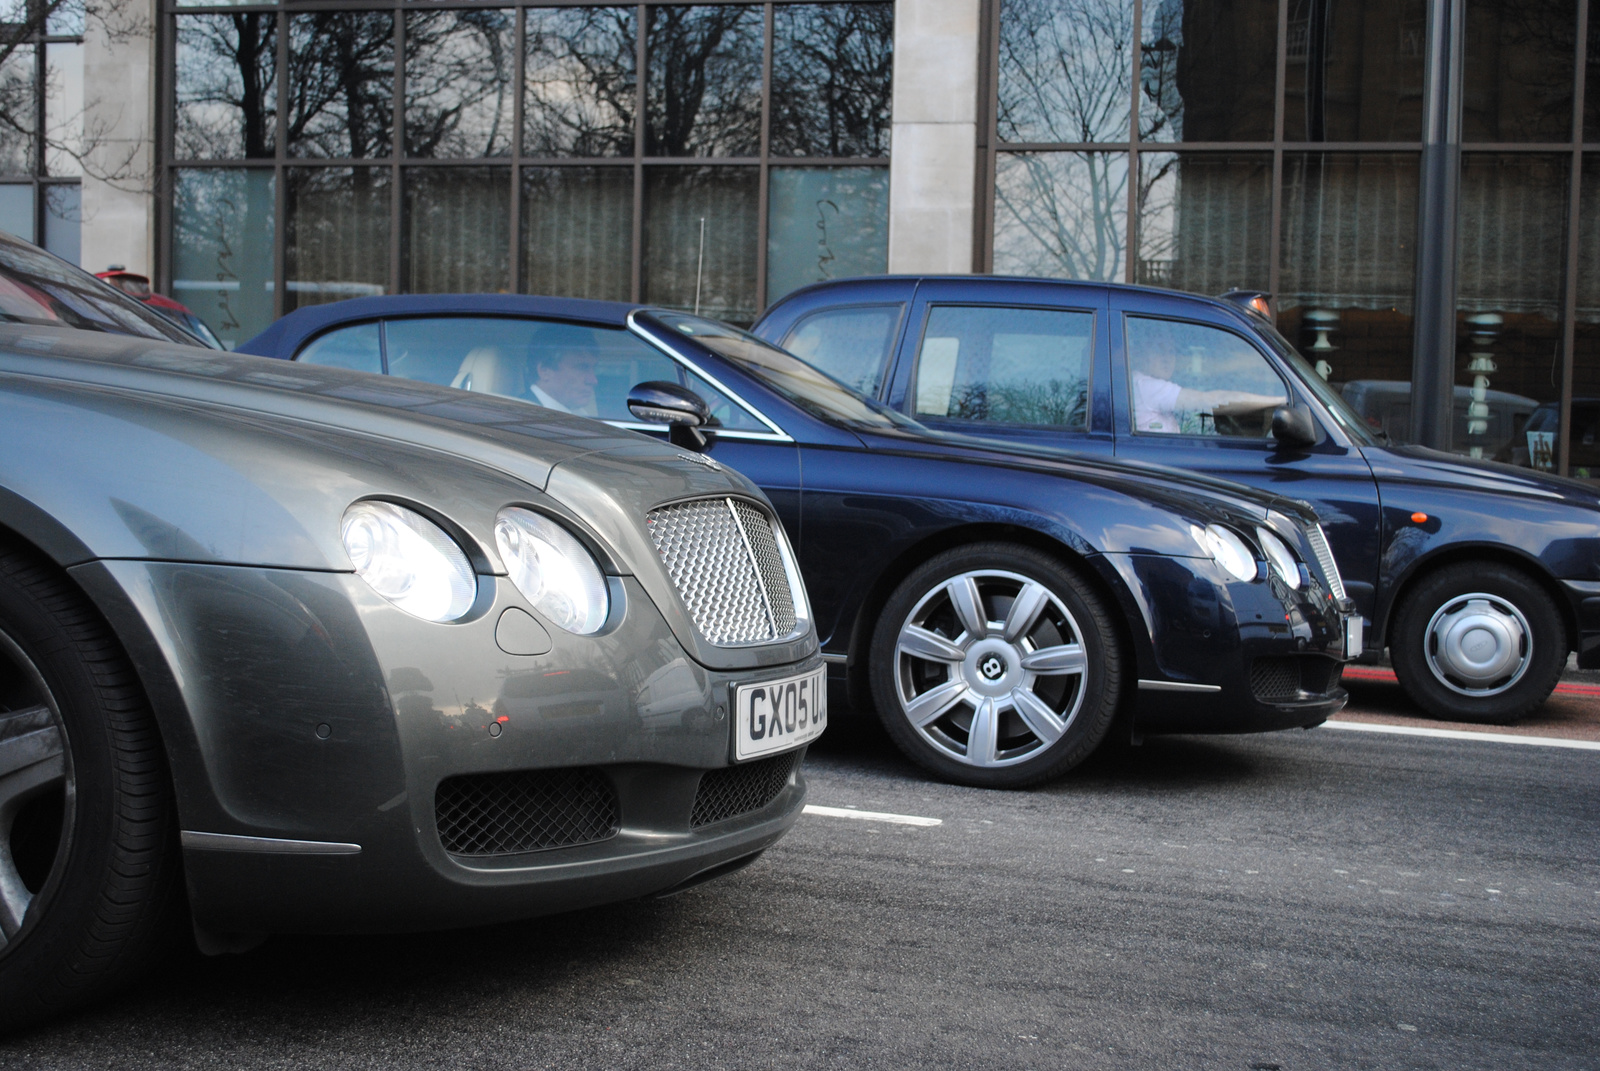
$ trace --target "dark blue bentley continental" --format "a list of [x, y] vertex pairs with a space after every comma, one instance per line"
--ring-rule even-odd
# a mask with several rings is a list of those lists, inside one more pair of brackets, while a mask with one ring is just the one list
[[1343, 705], [1340, 672], [1348, 651], [1360, 649], [1359, 628], [1316, 517], [1305, 504], [1192, 473], [933, 432], [741, 330], [677, 312], [581, 300], [486, 295], [367, 298], [294, 312], [244, 347], [248, 352], [360, 369], [517, 398], [670, 438], [708, 466], [738, 468], [767, 492], [796, 547], [833, 683], [864, 707], [870, 697], [892, 738], [909, 756], [940, 776], [977, 785], [1006, 786], [1035, 782], [1071, 768], [1103, 740], [1120, 712], [1133, 732], [1245, 732], [1317, 725]]
[[1592, 486], [1532, 471], [1386, 441], [1249, 304], [1149, 288], [1049, 280], [963, 276], [866, 278], [824, 283], [795, 292], [770, 308], [753, 330], [886, 405], [932, 427], [1029, 443], [1067, 447], [1086, 456], [1156, 462], [1222, 477], [1311, 503], [1321, 517], [1348, 592], [1366, 621], [1365, 644], [1373, 655], [1388, 647], [1397, 675], [1413, 699], [1438, 717], [1505, 722], [1527, 713], [1550, 694], [1572, 650], [1586, 669], [1600, 666], [1600, 499]]

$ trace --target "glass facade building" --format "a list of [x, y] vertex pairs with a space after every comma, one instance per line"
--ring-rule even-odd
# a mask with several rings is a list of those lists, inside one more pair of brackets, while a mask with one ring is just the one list
[[15, 0], [0, 7], [0, 109], [0, 230], [19, 236], [75, 263], [79, 261], [81, 224], [80, 181], [83, 169], [83, 57], [84, 9], [82, 3], [70, 2], [46, 8]]
[[164, 283], [227, 341], [243, 340], [294, 307], [357, 295], [402, 292], [521, 292], [647, 301], [748, 324], [767, 301], [811, 280], [886, 270], [893, 16], [890, 3], [635, 5], [457, 5], [409, 0], [356, 4], [297, 3], [205, 5], [167, 0], [165, 14], [167, 117], [162, 134]]

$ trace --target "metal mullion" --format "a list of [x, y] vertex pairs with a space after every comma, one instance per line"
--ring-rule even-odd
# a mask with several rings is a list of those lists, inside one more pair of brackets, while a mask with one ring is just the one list
[[1281, 276], [1285, 105], [1287, 73], [1287, 40], [1288, 0], [1279, 0], [1276, 42], [1274, 120], [1272, 150], [1272, 186], [1270, 198], [1270, 221], [1268, 278], [1269, 310], [1275, 319], [1278, 307]]
[[763, 42], [762, 89], [759, 143], [758, 204], [756, 268], [756, 303], [758, 315], [766, 306], [768, 237], [770, 126], [770, 113], [774, 34], [774, 12], [772, 2], [763, 4]]
[[35, 109], [34, 149], [35, 153], [34, 165], [31, 169], [32, 174], [35, 241], [40, 247], [44, 247], [46, 242], [47, 211], [41, 181], [47, 172], [46, 157], [46, 79], [48, 71], [45, 46], [36, 40], [32, 46], [35, 53], [34, 105]]
[[486, 164], [514, 162], [518, 167], [527, 168], [571, 167], [632, 167], [635, 158], [627, 157], [525, 157], [517, 158], [497, 158], [481, 161]]
[[286, 162], [288, 151], [288, 114], [291, 103], [289, 96], [289, 13], [281, 8], [277, 13], [277, 46], [275, 86], [277, 101], [274, 146], [274, 219], [273, 310], [274, 318], [281, 317], [286, 310], [287, 281], [286, 257], [288, 200], [287, 196], [288, 174]]
[[511, 293], [522, 293], [521, 247], [521, 189], [519, 160], [522, 154], [526, 52], [526, 8], [518, 6], [515, 13], [514, 47], [515, 67], [513, 81], [513, 127], [511, 143], [509, 236], [510, 256], [508, 267], [508, 286]]
[[[1387, 152], [1422, 151], [1422, 142], [1281, 142], [1269, 141], [1206, 141], [1148, 142], [1152, 151], [1161, 152], [1263, 152], [1270, 151], [1280, 144], [1290, 147], [1298, 146], [1317, 151], [1344, 152]], [[1127, 148], [1127, 142], [996, 142], [996, 151], [1021, 152], [1072, 152], [1119, 151]], [[1572, 143], [1560, 143], [1541, 151], [1567, 151]]]
[[152, 202], [154, 210], [154, 242], [151, 252], [153, 261], [148, 270], [159, 292], [172, 294], [172, 238], [176, 176], [175, 168], [158, 166], [160, 162], [170, 161], [175, 154], [174, 130], [176, 107], [175, 80], [175, 46], [176, 18], [171, 15], [158, 15], [155, 37], [157, 114], [156, 119], [156, 165], [152, 168], [156, 185]]
[[1559, 407], [1557, 470], [1563, 477], [1569, 473], [1572, 389], [1576, 357], [1575, 350], [1576, 309], [1581, 227], [1582, 147], [1585, 103], [1589, 4], [1579, 3], [1576, 35], [1574, 101], [1569, 189], [1569, 202], [1563, 323], [1562, 366]]
[[404, 155], [404, 141], [405, 19], [403, 10], [395, 10], [393, 31], [394, 65], [395, 72], [392, 91], [391, 138], [390, 167], [391, 171], [391, 230], [389, 254], [389, 294], [401, 293], [403, 268], [402, 239], [404, 232], [403, 176], [400, 162]]
[[633, 158], [634, 181], [633, 188], [630, 279], [630, 300], [640, 302], [642, 293], [643, 219], [643, 167], [646, 118], [646, 79], [648, 14], [646, 5], [642, 2], [636, 6], [636, 91]]
[[1139, 234], [1138, 208], [1139, 174], [1139, 122], [1140, 104], [1139, 95], [1142, 70], [1142, 22], [1143, 0], [1133, 0], [1133, 39], [1131, 43], [1131, 61], [1130, 112], [1127, 154], [1128, 180], [1124, 282], [1133, 283], [1137, 281], [1137, 266]]
[[763, 161], [760, 155], [752, 157], [644, 157], [641, 162], [648, 166], [674, 166], [697, 167], [722, 166], [759, 166]]
[[[1500, 142], [1480, 142], [1462, 143], [1462, 152], [1515, 154], [1522, 153], [1563, 153], [1572, 151], [1575, 141], [1557, 142], [1520, 143]], [[1581, 115], [1581, 108], [1575, 108], [1575, 114]]]
[[998, 66], [998, 0], [981, 0], [979, 41], [977, 135], [978, 139], [974, 196], [973, 270], [980, 273], [992, 271], [993, 245], [994, 194], [996, 176], [997, 92]]

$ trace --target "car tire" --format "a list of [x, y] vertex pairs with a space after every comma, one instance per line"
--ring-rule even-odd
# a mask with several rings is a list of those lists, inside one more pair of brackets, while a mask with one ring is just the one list
[[1122, 654], [1111, 618], [1100, 596], [1078, 571], [1039, 550], [1007, 543], [980, 543], [942, 552], [911, 572], [888, 599], [875, 625], [868, 666], [875, 706], [888, 734], [904, 754], [943, 780], [983, 787], [1016, 788], [1046, 781], [1076, 766], [1100, 744], [1115, 717], [1122, 689]]
[[88, 601], [54, 566], [25, 550], [0, 546], [0, 839], [0, 1030], [12, 1030], [102, 996], [136, 976], [169, 942], [183, 916], [172, 790], [157, 730], [134, 670], [109, 628]]
[[1434, 717], [1449, 720], [1497, 724], [1511, 723], [1535, 709], [1550, 695], [1567, 661], [1568, 643], [1564, 621], [1554, 601], [1536, 581], [1519, 570], [1494, 563], [1474, 562], [1448, 566], [1421, 579], [1406, 596], [1396, 615], [1390, 643], [1391, 660], [1399, 680], [1412, 700]]

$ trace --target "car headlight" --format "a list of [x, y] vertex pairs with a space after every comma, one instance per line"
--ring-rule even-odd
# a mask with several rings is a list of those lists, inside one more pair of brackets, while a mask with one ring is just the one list
[[474, 603], [477, 592], [476, 576], [464, 552], [442, 529], [416, 512], [388, 501], [358, 501], [346, 509], [341, 525], [341, 538], [357, 574], [381, 595], [409, 614], [434, 622], [449, 622], [463, 617]]
[[604, 574], [588, 550], [559, 524], [541, 515], [520, 507], [508, 507], [500, 511], [495, 524], [495, 541], [514, 584], [541, 614], [566, 631], [581, 635], [597, 632], [609, 616], [609, 593]]
[[1292, 589], [1298, 589], [1301, 585], [1301, 574], [1298, 560], [1282, 539], [1267, 529], [1258, 527], [1256, 533], [1261, 546], [1271, 564], [1285, 583]]
[[1227, 572], [1240, 581], [1254, 580], [1258, 573], [1256, 558], [1242, 538], [1229, 529], [1217, 524], [1211, 524], [1202, 529], [1197, 526], [1191, 526], [1191, 534], [1201, 548]]

